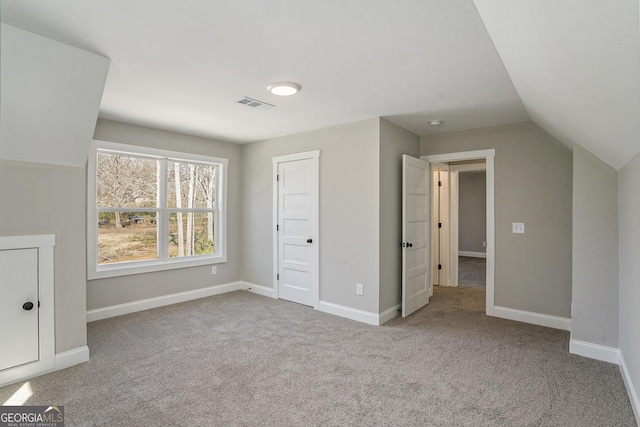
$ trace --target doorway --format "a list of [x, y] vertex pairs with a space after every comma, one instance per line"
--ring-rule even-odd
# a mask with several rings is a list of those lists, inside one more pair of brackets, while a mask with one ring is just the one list
[[457, 173], [458, 219], [458, 285], [461, 286], [485, 289], [486, 285], [486, 164], [482, 163], [451, 164], [451, 169]]
[[[450, 169], [452, 163], [475, 161], [484, 162], [486, 170], [486, 255], [486, 315], [494, 315], [495, 292], [494, 288], [495, 266], [495, 196], [494, 184], [495, 180], [494, 163], [495, 149], [473, 151], [424, 156], [420, 157], [432, 164], [432, 170], [443, 169], [437, 164], [447, 164]], [[447, 203], [450, 211], [448, 225], [449, 229], [447, 241], [448, 245], [447, 252], [441, 253], [440, 258], [444, 258], [448, 264], [448, 271], [440, 272], [440, 278], [444, 275], [444, 279], [439, 282], [457, 286], [458, 282], [458, 199], [457, 194]], [[457, 191], [459, 170], [453, 173], [449, 170], [448, 176], [450, 187], [453, 181]], [[435, 233], [432, 233], [432, 248], [439, 243], [434, 243]], [[432, 220], [432, 229], [439, 224]]]

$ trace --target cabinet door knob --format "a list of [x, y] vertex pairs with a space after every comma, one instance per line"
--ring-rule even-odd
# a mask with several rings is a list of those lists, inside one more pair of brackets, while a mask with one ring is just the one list
[[32, 309], [33, 309], [34, 305], [32, 302], [25, 302], [22, 307], [24, 310], [28, 311]]
[[312, 239], [310, 238], [308, 238], [307, 241], [307, 243], [312, 243]]

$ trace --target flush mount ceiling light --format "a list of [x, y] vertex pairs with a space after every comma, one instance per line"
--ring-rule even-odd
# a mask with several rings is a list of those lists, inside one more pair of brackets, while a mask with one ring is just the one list
[[271, 84], [267, 87], [268, 91], [275, 95], [280, 96], [290, 96], [295, 94], [301, 90], [301, 86], [299, 84], [292, 82], [277, 82]]
[[439, 126], [443, 124], [442, 120], [433, 120], [429, 122], [429, 125], [435, 127]]

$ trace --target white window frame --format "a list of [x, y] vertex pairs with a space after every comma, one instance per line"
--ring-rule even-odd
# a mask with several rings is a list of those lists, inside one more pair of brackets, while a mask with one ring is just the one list
[[[182, 268], [222, 263], [227, 261], [226, 229], [227, 219], [226, 197], [227, 189], [227, 159], [125, 144], [97, 140], [93, 140], [91, 144], [88, 161], [87, 192], [87, 275], [89, 280], [168, 270]], [[98, 210], [96, 204], [96, 190], [97, 184], [96, 165], [98, 151], [112, 152], [117, 154], [171, 161], [184, 162], [214, 163], [218, 166], [216, 205], [214, 228], [214, 234], [216, 253], [209, 255], [195, 255], [171, 258], [160, 249], [156, 260], [128, 261], [110, 264], [98, 265]], [[158, 208], [125, 208], [129, 211], [156, 211], [161, 213], [158, 225], [158, 245], [168, 245], [167, 237], [163, 231], [168, 231], [168, 214], [177, 210], [162, 206]], [[161, 169], [159, 179], [166, 180], [166, 171]], [[166, 185], [162, 184], [160, 191], [166, 191]]]

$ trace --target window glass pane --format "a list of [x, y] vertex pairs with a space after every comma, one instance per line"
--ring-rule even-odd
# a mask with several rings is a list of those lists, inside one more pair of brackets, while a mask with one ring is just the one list
[[214, 228], [215, 216], [213, 212], [196, 213], [190, 212], [176, 212], [169, 214], [169, 257], [177, 257], [193, 255], [214, 254]]
[[215, 208], [215, 196], [217, 188], [217, 167], [214, 165], [208, 165], [192, 163], [167, 161], [167, 191], [168, 195], [167, 202], [169, 208], [206, 208], [210, 209]]
[[158, 161], [149, 159], [117, 154], [98, 152], [97, 156], [96, 197], [98, 207], [157, 207], [157, 179]]
[[157, 218], [155, 212], [99, 212], [98, 217], [98, 264], [108, 264], [126, 261], [134, 261], [153, 260], [158, 258], [157, 243]]

